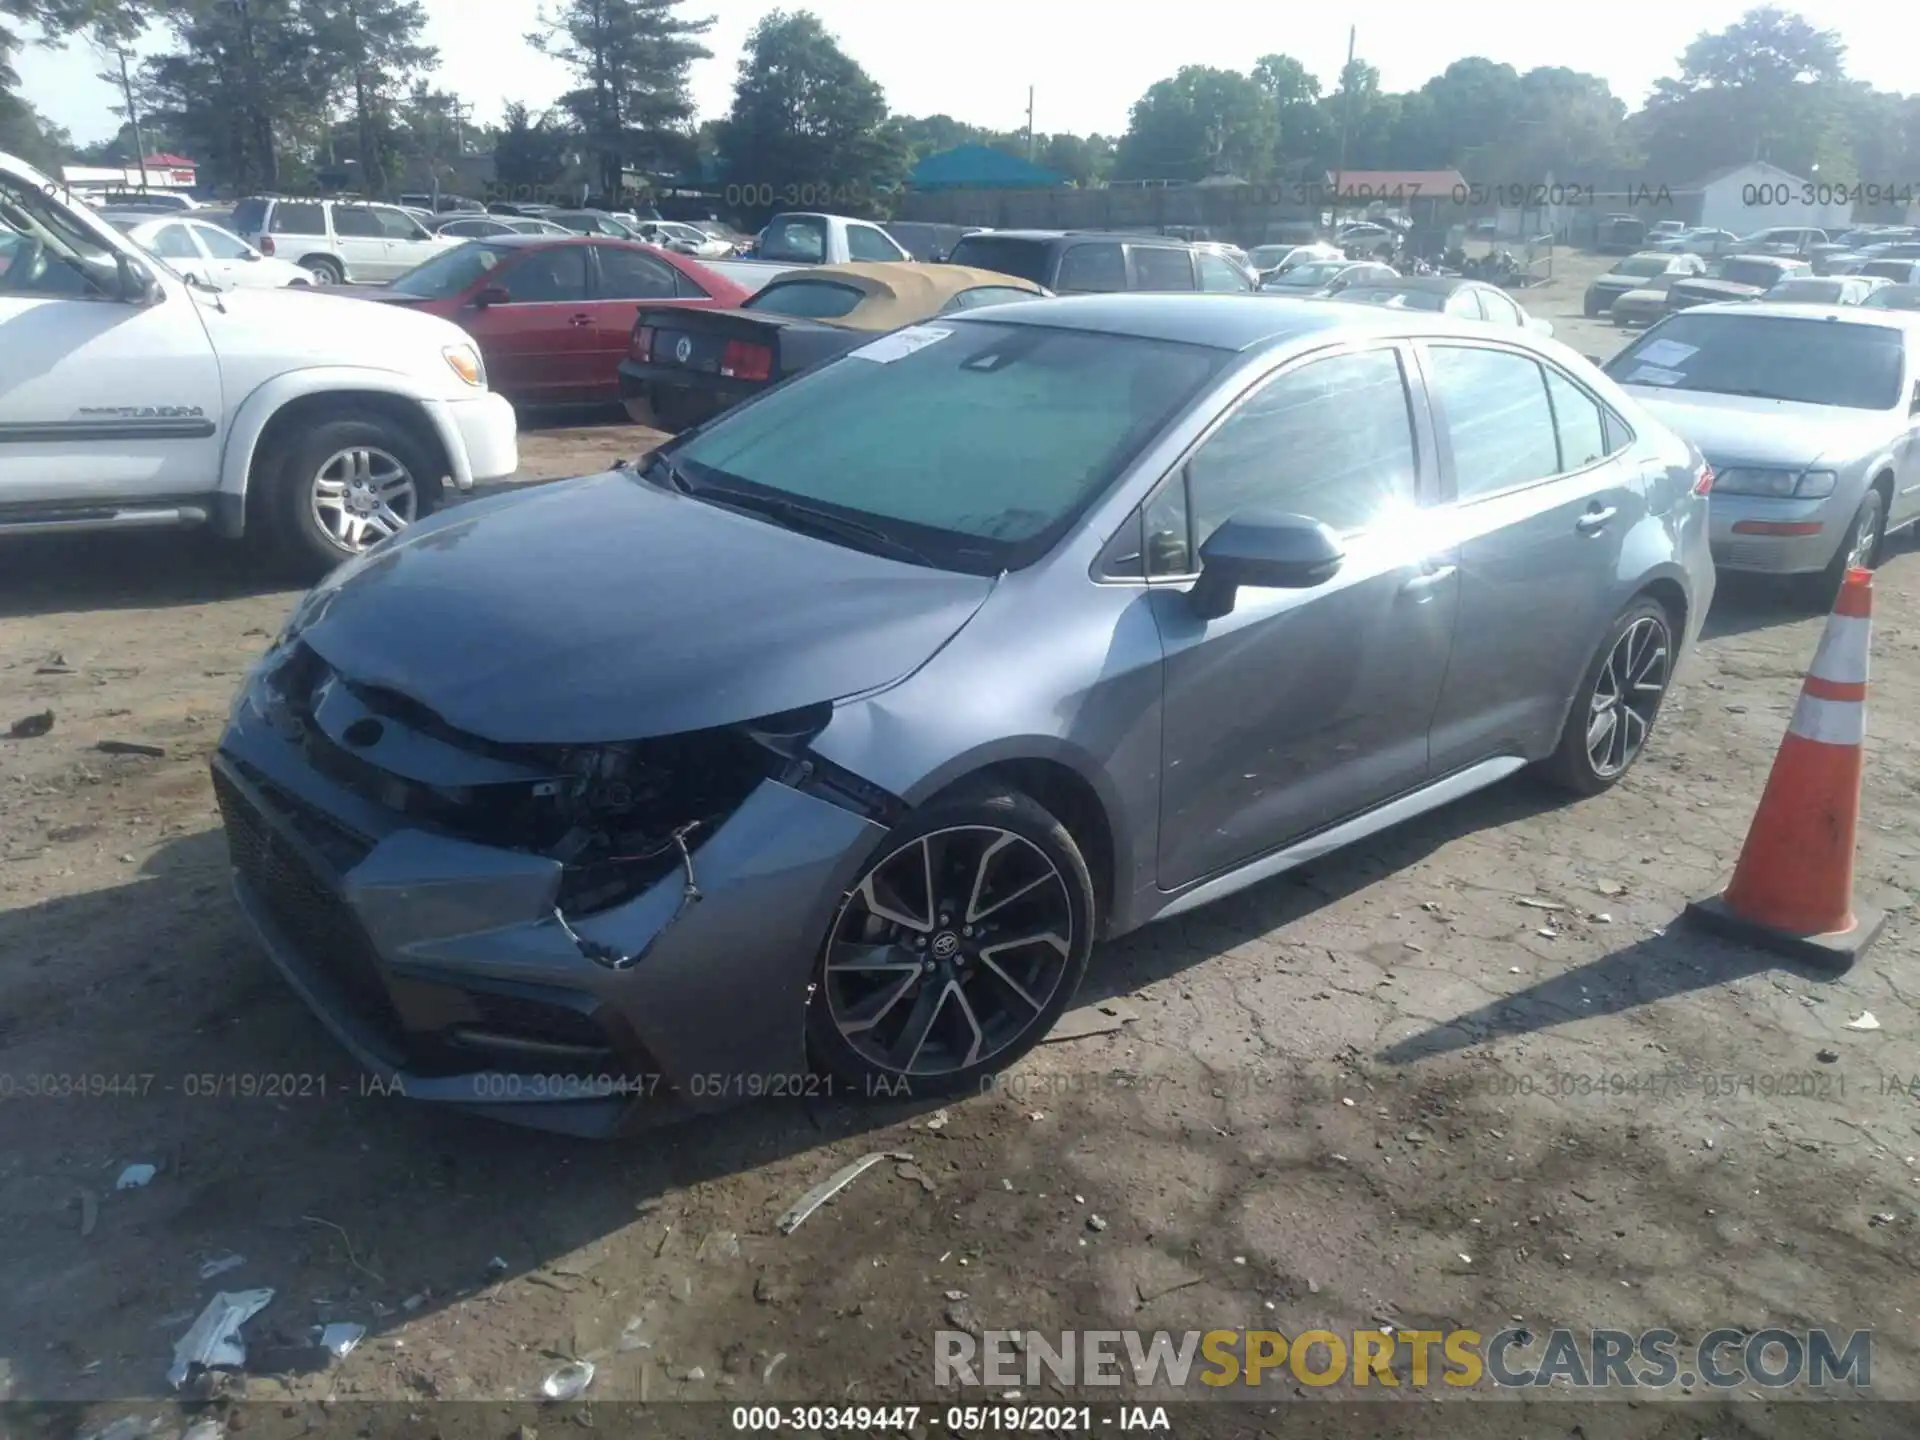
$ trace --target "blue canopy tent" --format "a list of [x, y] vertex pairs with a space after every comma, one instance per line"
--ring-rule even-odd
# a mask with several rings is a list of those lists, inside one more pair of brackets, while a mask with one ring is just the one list
[[908, 187], [922, 192], [963, 189], [1050, 189], [1064, 184], [1062, 177], [1025, 160], [982, 145], [965, 145], [926, 156], [914, 166], [908, 177]]

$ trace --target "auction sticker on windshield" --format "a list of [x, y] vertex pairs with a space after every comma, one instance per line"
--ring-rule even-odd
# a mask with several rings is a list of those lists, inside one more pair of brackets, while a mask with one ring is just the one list
[[1699, 351], [1697, 347], [1669, 339], [1656, 339], [1645, 346], [1635, 358], [1647, 365], [1657, 367], [1669, 367], [1683, 363]]
[[881, 338], [850, 352], [852, 356], [880, 363], [891, 363], [950, 336], [954, 332], [948, 328], [928, 326], [911, 326]]
[[1680, 382], [1684, 377], [1681, 372], [1655, 365], [1642, 364], [1626, 376], [1623, 383], [1662, 386], [1671, 386]]

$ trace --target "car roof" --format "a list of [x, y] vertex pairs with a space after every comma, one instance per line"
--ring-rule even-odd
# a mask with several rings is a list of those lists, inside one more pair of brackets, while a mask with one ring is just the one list
[[572, 233], [561, 235], [545, 232], [512, 232], [504, 234], [475, 237], [469, 243], [518, 248], [598, 244], [608, 244], [655, 253], [664, 253], [640, 242], [627, 240], [623, 237]]
[[1380, 334], [1460, 335], [1487, 338], [1489, 328], [1484, 321], [1454, 321], [1429, 313], [1264, 296], [1217, 293], [1115, 293], [1010, 302], [961, 317], [1198, 345], [1235, 352], [1314, 335], [1361, 329]]
[[1120, 231], [1077, 229], [1004, 229], [981, 232], [993, 237], [1035, 241], [1055, 241], [1072, 238], [1108, 240], [1117, 242], [1153, 244], [1176, 248], [1191, 249], [1196, 244], [1176, 237], [1147, 233]]

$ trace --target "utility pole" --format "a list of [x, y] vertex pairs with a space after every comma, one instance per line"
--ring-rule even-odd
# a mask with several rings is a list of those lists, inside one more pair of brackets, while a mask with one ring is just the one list
[[146, 163], [147, 148], [130, 78], [127, 53], [123, 46], [116, 46], [119, 69], [129, 124], [133, 130], [138, 156], [141, 191], [145, 192], [150, 188]]
[[1334, 187], [1333, 217], [1337, 227], [1340, 199], [1343, 190], [1349, 128], [1351, 119], [1355, 52], [1357, 26], [1350, 26], [1349, 45], [1346, 66], [1342, 73], [1343, 93], [1342, 113], [1339, 128], [1338, 147]]
[[455, 96], [450, 98], [449, 105], [455, 134], [456, 150], [456, 157], [465, 155], [464, 124], [466, 117], [471, 111], [471, 107]]
[[1034, 129], [1034, 87], [1030, 85], [1029, 90], [1029, 100], [1027, 111], [1026, 137], [1027, 143], [1027, 158], [1029, 163], [1033, 163], [1035, 142]]

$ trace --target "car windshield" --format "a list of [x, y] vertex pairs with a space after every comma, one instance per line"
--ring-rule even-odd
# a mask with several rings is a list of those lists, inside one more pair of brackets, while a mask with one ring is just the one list
[[1024, 567], [1046, 553], [1152, 438], [1232, 357], [1223, 350], [1105, 334], [965, 320], [898, 331], [777, 388], [661, 453], [697, 490], [710, 486], [723, 504], [730, 490], [765, 507], [797, 504], [875, 530], [949, 568], [983, 574]]
[[1036, 284], [1046, 284], [1045, 271], [1047, 248], [1044, 242], [1014, 237], [990, 235], [963, 236], [948, 257], [951, 263], [1018, 277]]
[[1613, 269], [1613, 273], [1625, 277], [1649, 277], [1665, 273], [1668, 267], [1668, 261], [1663, 257], [1632, 257], [1617, 264]]
[[1444, 311], [1449, 295], [1443, 292], [1426, 290], [1403, 290], [1384, 287], [1353, 287], [1341, 292], [1339, 299], [1394, 308], [1436, 312]]
[[1764, 289], [1773, 287], [1788, 271], [1770, 265], [1737, 259], [1727, 259], [1714, 262], [1705, 270], [1705, 278]]
[[1350, 266], [1343, 262], [1313, 262], [1296, 266], [1266, 281], [1267, 287], [1314, 288], [1325, 284]]
[[1839, 302], [1843, 292], [1842, 282], [1835, 280], [1802, 278], [1783, 280], [1768, 290], [1765, 297], [1768, 301], [1813, 304], [1833, 304]]
[[1858, 324], [1758, 310], [1745, 314], [1680, 313], [1653, 329], [1604, 367], [1617, 383], [1681, 391], [1697, 391], [1875, 411], [1892, 408], [1900, 398], [1904, 356], [1904, 333], [1890, 326]]
[[416, 298], [429, 299], [447, 298], [461, 293], [502, 264], [513, 252], [505, 247], [479, 242], [471, 242], [433, 257], [392, 281], [389, 287], [392, 292]]
[[1876, 290], [1862, 302], [1863, 308], [1911, 311], [1920, 310], [1920, 285], [1906, 284], [1896, 284]]

